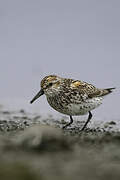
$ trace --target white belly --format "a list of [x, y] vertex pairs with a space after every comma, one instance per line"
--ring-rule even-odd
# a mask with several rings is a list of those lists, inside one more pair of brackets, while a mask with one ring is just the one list
[[71, 115], [73, 116], [76, 115], [82, 115], [86, 114], [90, 111], [94, 109], [100, 105], [101, 103], [102, 105], [102, 98], [94, 98], [92, 99], [86, 100], [86, 102], [82, 102], [81, 104], [69, 104], [68, 107], [68, 112], [65, 113]]

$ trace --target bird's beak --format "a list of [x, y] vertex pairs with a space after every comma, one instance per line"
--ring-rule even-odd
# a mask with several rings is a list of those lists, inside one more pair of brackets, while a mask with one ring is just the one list
[[30, 102], [31, 104], [42, 95], [44, 94], [44, 91], [41, 89], [36, 95]]

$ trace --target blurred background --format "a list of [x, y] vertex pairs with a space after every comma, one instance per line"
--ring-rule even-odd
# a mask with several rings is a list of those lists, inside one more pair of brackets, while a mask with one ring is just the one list
[[95, 110], [95, 116], [100, 117], [118, 119], [120, 116], [120, 53], [120, 1], [116, 0], [99, 0], [101, 1], [93, 0], [49, 0], [5, 0], [1, 0], [0, 3], [0, 104], [9, 109], [25, 109], [30, 112], [49, 113], [53, 114], [57, 113], [48, 105], [45, 96], [42, 97], [32, 105], [28, 103], [40, 89], [39, 85], [42, 78], [47, 75], [54, 74], [64, 77], [83, 80], [93, 84], [100, 88], [117, 87], [116, 91], [112, 94], [106, 97], [102, 106]]

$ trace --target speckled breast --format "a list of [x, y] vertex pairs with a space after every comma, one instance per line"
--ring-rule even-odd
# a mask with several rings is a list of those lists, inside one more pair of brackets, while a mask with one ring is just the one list
[[74, 116], [87, 114], [88, 112], [94, 109], [100, 105], [101, 103], [102, 105], [102, 98], [99, 97], [86, 100], [86, 101], [78, 103], [79, 102], [75, 103], [72, 103], [67, 99], [61, 96], [62, 97], [56, 96], [52, 96], [54, 97], [47, 97], [47, 100], [51, 107], [57, 111], [64, 114], [69, 115], [70, 115]]

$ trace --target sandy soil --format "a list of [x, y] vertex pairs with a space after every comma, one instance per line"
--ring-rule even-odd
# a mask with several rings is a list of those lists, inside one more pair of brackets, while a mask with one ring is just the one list
[[0, 110], [0, 115], [0, 180], [6, 180], [10, 179], [15, 180], [22, 180], [26, 179], [33, 180], [60, 180], [71, 180], [75, 179], [88, 180], [104, 180], [108, 179], [111, 180], [115, 180], [120, 179], [120, 135], [119, 128], [115, 121], [110, 121], [106, 123], [99, 127], [89, 128], [82, 132], [80, 130], [84, 122], [75, 122], [73, 126], [65, 130], [60, 129], [66, 121], [64, 118], [60, 119], [59, 121], [51, 116], [45, 118], [37, 114], [31, 114], [27, 113], [23, 110], [16, 112], [12, 112]]

